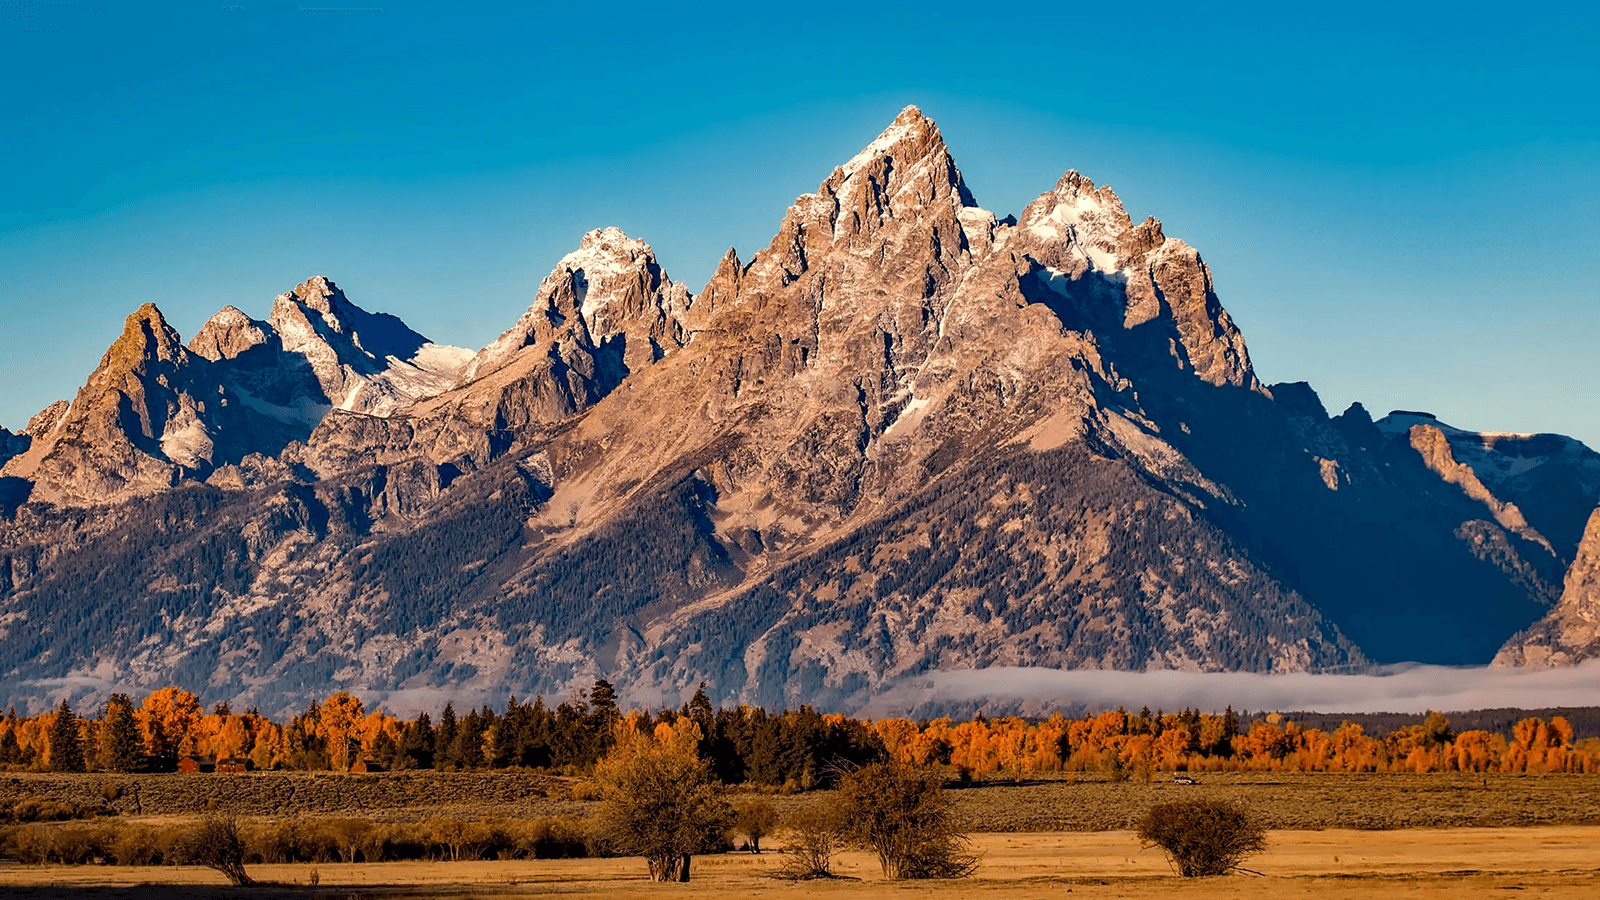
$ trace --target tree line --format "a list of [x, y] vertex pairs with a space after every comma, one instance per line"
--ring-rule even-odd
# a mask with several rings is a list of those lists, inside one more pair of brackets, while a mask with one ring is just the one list
[[602, 679], [583, 697], [550, 706], [542, 698], [458, 711], [452, 705], [407, 720], [366, 705], [343, 690], [280, 723], [254, 710], [236, 713], [223, 703], [206, 710], [194, 694], [176, 687], [163, 687], [138, 700], [115, 693], [90, 716], [82, 716], [65, 701], [51, 712], [0, 717], [0, 769], [22, 771], [174, 771], [183, 763], [291, 770], [537, 769], [573, 775], [590, 773], [614, 745], [619, 722], [645, 733], [685, 717], [697, 726], [696, 750], [718, 782], [801, 790], [835, 786], [839, 773], [879, 761], [951, 767], [961, 778], [1015, 780], [1056, 772], [1101, 772], [1116, 780], [1178, 771], [1600, 773], [1600, 737], [1579, 737], [1563, 716], [1522, 718], [1506, 733], [1480, 729], [1456, 731], [1440, 712], [1378, 734], [1350, 721], [1330, 729], [1306, 727], [1273, 714], [1243, 727], [1231, 708], [1223, 713], [1114, 710], [1076, 718], [1058, 714], [1045, 719], [977, 716], [969, 720], [888, 718], [865, 720], [803, 708], [771, 712], [756, 706], [714, 707], [702, 689], [679, 709], [622, 711], [612, 684]]

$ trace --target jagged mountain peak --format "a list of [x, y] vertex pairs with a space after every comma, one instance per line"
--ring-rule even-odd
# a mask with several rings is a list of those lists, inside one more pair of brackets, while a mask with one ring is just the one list
[[613, 252], [621, 251], [631, 256], [642, 253], [654, 254], [652, 248], [643, 240], [629, 237], [622, 229], [616, 226], [604, 226], [586, 232], [580, 240], [579, 249], [567, 257], [571, 258], [586, 251], [601, 250]]
[[34, 498], [80, 504], [109, 502], [170, 487], [185, 472], [205, 472], [216, 454], [216, 422], [227, 400], [208, 378], [207, 363], [189, 352], [154, 303], [145, 303], [127, 317], [123, 329], [70, 405], [52, 404], [29, 424], [40, 430], [28, 452], [8, 464], [6, 473], [32, 481]]
[[303, 351], [312, 345], [328, 345], [339, 351], [345, 345], [382, 366], [381, 361], [388, 357], [404, 360], [413, 356], [428, 340], [396, 317], [385, 313], [371, 313], [352, 302], [333, 281], [322, 275], [315, 275], [275, 299], [269, 323], [282, 337], [286, 350]]
[[324, 275], [313, 275], [298, 285], [291, 291], [281, 296], [325, 313], [334, 312], [340, 304], [349, 304], [348, 299], [333, 281]]
[[[577, 249], [563, 256], [540, 283], [533, 302], [516, 323], [461, 365], [450, 389], [413, 408], [410, 415], [427, 423], [423, 428], [450, 430], [463, 422], [508, 431], [545, 426], [582, 412], [605, 397], [630, 375], [652, 365], [687, 342], [691, 296], [685, 287], [672, 281], [659, 264], [650, 245], [613, 226], [585, 232]], [[333, 460], [357, 445], [329, 429], [313, 447]]]
[[126, 318], [123, 331], [108, 349], [102, 360], [100, 374], [142, 371], [154, 362], [181, 362], [187, 354], [176, 330], [171, 327], [155, 304], [146, 302]]
[[1017, 230], [1028, 238], [1049, 248], [1059, 247], [1064, 252], [1060, 259], [1042, 260], [1065, 270], [1077, 268], [1067, 257], [1074, 253], [1091, 268], [1104, 273], [1117, 273], [1125, 268], [1126, 258], [1165, 243], [1159, 221], [1150, 218], [1127, 240], [1132, 223], [1120, 200], [1108, 185], [1097, 189], [1092, 180], [1070, 169], [1058, 182], [1054, 189], [1031, 202], [1019, 216]]
[[657, 290], [681, 294], [677, 306], [687, 306], [687, 291], [673, 292], [673, 282], [660, 267], [652, 247], [643, 240], [629, 237], [620, 228], [609, 226], [587, 232], [582, 238], [579, 249], [568, 254], [557, 263], [556, 272], [564, 271], [578, 277], [573, 286], [577, 308], [590, 332], [597, 340], [624, 330], [628, 320], [646, 312], [647, 294]]
[[275, 299], [268, 323], [286, 354], [302, 359], [310, 368], [326, 403], [346, 411], [386, 416], [412, 402], [445, 390], [454, 380], [471, 351], [434, 344], [393, 315], [369, 312], [352, 302], [340, 288], [326, 276], [315, 275]]
[[949, 157], [949, 151], [935, 122], [926, 116], [915, 106], [907, 106], [879, 135], [838, 169], [847, 175], [852, 175], [879, 160], [890, 159], [905, 167], [925, 158]]
[[228, 358], [235, 358], [250, 349], [265, 343], [271, 338], [272, 330], [270, 324], [253, 319], [233, 305], [226, 305], [209, 319], [188, 343], [188, 350], [213, 362]]
[[[826, 177], [815, 192], [802, 195], [789, 207], [771, 245], [756, 254], [747, 270], [763, 295], [798, 280], [817, 262], [827, 259], [837, 250], [864, 260], [875, 259], [878, 266], [893, 266], [912, 279], [922, 270], [934, 281], [943, 283], [954, 270], [965, 266], [970, 244], [985, 244], [993, 231], [982, 224], [993, 216], [979, 210], [974, 218], [975, 203], [935, 123], [910, 106], [877, 137]], [[835, 266], [850, 266], [841, 256], [831, 260]], [[969, 217], [973, 235], [966, 235]]]

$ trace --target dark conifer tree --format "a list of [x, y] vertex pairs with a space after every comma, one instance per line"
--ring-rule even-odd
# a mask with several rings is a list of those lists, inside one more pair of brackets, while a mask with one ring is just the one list
[[126, 694], [115, 693], [108, 699], [101, 732], [98, 757], [100, 767], [113, 772], [130, 772], [138, 769], [142, 760], [142, 741], [135, 718], [132, 701]]
[[448, 768], [453, 762], [451, 755], [459, 730], [459, 725], [452, 703], [447, 703], [442, 713], [440, 723], [434, 734], [434, 768], [442, 770]]
[[81, 723], [67, 701], [63, 699], [49, 733], [49, 765], [52, 772], [82, 772], [86, 770]]
[[[379, 730], [373, 741], [367, 757], [373, 762], [387, 770], [396, 769], [395, 762], [398, 752], [398, 743], [384, 730]], [[359, 754], [359, 741], [356, 752]]]
[[701, 725], [703, 734], [709, 735], [711, 723], [714, 716], [714, 710], [706, 692], [706, 682], [702, 681], [685, 709], [685, 714]]
[[432, 768], [434, 763], [434, 732], [428, 713], [424, 711], [420, 713], [417, 719], [407, 724], [397, 745], [394, 760], [394, 768], [401, 769]]
[[495, 715], [489, 707], [485, 706], [480, 710], [471, 710], [459, 720], [454, 740], [451, 742], [448, 762], [459, 769], [478, 769], [484, 766], [483, 742], [485, 733], [494, 721]]
[[602, 678], [595, 681], [590, 693], [590, 703], [591, 709], [594, 713], [604, 715], [607, 719], [618, 717], [617, 696], [613, 685], [607, 679]]

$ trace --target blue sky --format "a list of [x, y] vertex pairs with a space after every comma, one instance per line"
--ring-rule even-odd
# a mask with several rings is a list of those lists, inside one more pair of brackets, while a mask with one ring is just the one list
[[1452, 5], [1447, 13], [1395, 4], [1306, 8], [1142, 4], [1114, 12], [1060, 4], [766, 4], [710, 9], [685, 4], [533, 5], [391, 3], [334, 10], [280, 3], [96, 6], [6, 2], [0, 13], [0, 424], [19, 429], [34, 410], [75, 392], [134, 307], [154, 300], [186, 338], [225, 302], [264, 318], [272, 297], [313, 273], [329, 274], [363, 307], [395, 313], [435, 340], [478, 348], [516, 320], [549, 268], [590, 228], [613, 224], [652, 243], [668, 272], [697, 291], [730, 244], [746, 258], [769, 240], [790, 200], [818, 183], [912, 102], [938, 121], [979, 203], [1014, 213], [1071, 167], [1114, 187], [1135, 219], [1151, 214], [1202, 252], [1265, 380], [1310, 380], [1334, 413], [1356, 399], [1378, 414], [1395, 407], [1430, 410], [1462, 428], [1563, 431], [1600, 448], [1600, 190], [1596, 14], [1586, 8]]

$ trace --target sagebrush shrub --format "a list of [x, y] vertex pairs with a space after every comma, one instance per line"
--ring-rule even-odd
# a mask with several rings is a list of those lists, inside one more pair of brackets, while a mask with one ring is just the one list
[[1144, 846], [1160, 846], [1183, 877], [1222, 875], [1236, 868], [1244, 858], [1265, 848], [1265, 827], [1243, 808], [1227, 801], [1198, 799], [1163, 803], [1152, 806], [1138, 824], [1137, 833]]

